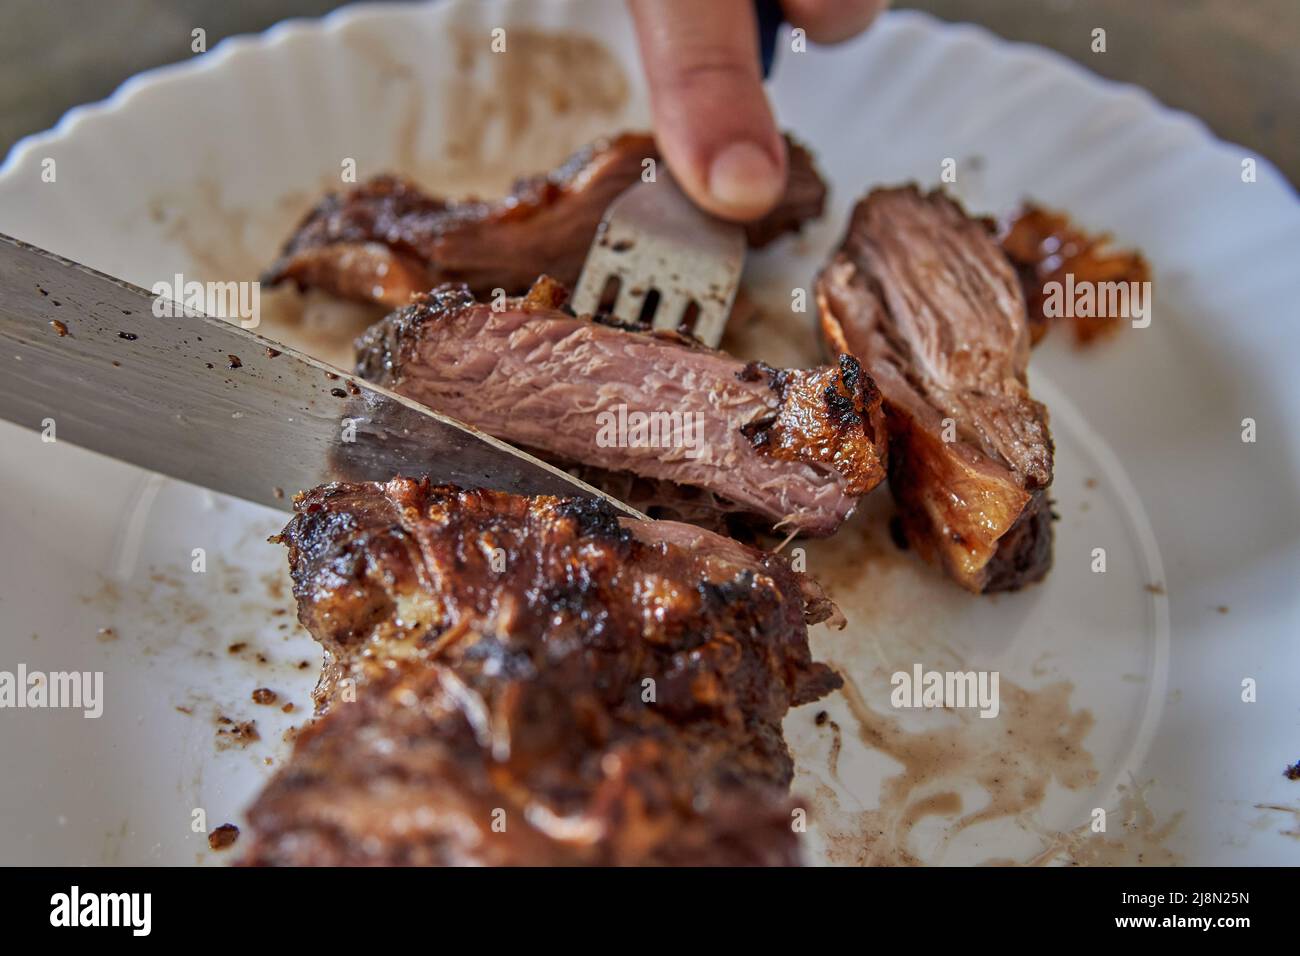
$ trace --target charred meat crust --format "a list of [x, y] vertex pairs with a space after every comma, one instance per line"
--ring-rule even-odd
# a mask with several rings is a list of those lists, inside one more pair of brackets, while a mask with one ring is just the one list
[[[792, 572], [784, 560], [690, 526], [624, 519], [605, 503], [454, 489], [411, 478], [386, 483], [325, 486], [300, 496], [284, 533], [301, 621], [327, 650], [328, 667], [317, 694], [322, 716], [296, 740], [293, 756], [251, 808], [251, 864], [525, 864], [794, 863], [798, 857], [787, 792], [793, 769], [779, 726], [788, 707], [818, 698], [839, 685], [838, 675], [810, 659], [805, 621], [821, 619], [832, 610], [813, 582]], [[504, 833], [492, 830], [498, 808], [509, 821]]]
[[[626, 634], [644, 616], [647, 629], [676, 632], [698, 626], [690, 600], [683, 598], [675, 619], [656, 594], [640, 590], [641, 578], [649, 571], [717, 592], [743, 584], [754, 592], [745, 604], [725, 612], [766, 628], [769, 639], [777, 639], [781, 626], [790, 630], [790, 690], [799, 704], [813, 698], [799, 689], [805, 683], [817, 685], [828, 669], [810, 663], [802, 625], [826, 620], [830, 609], [814, 580], [790, 571], [784, 559], [687, 524], [626, 520], [609, 504], [598, 500], [516, 496], [488, 490], [465, 491], [423, 480], [397, 478], [387, 483], [327, 484], [295, 498], [295, 516], [276, 540], [286, 544], [301, 624], [323, 645], [331, 661], [354, 677], [363, 677], [414, 630], [424, 637], [457, 622], [465, 613], [489, 620], [506, 607], [502, 595], [518, 584], [523, 603], [509, 603], [517, 633], [540, 634], [556, 622], [529, 611], [557, 613], [589, 602], [602, 607], [596, 635], [615, 628]], [[338, 675], [327, 670], [317, 697], [326, 707]], [[400, 622], [391, 620], [400, 598], [410, 604]], [[454, 618], [437, 627], [429, 616]], [[402, 642], [402, 654], [419, 648]]]
[[1010, 529], [999, 539], [997, 550], [986, 569], [985, 592], [1013, 590], [1042, 580], [1050, 570], [1053, 562], [1053, 539], [1052, 522], [1055, 518], [1046, 491], [1035, 492]]
[[361, 335], [354, 344], [356, 356], [355, 372], [364, 379], [394, 389], [401, 384], [405, 367], [415, 359], [422, 325], [435, 318], [449, 325], [478, 303], [468, 286], [448, 283], [415, 295], [410, 304], [390, 314]]
[[864, 494], [879, 484], [883, 450], [887, 447], [881, 393], [853, 356], [841, 354], [836, 365], [809, 372], [777, 369], [760, 362], [751, 362], [738, 374], [743, 382], [764, 379], [781, 402], [775, 415], [744, 425], [740, 430], [755, 448], [780, 460], [820, 462], [831, 467], [846, 479], [846, 492], [855, 495]]
[[[414, 297], [412, 303], [371, 328], [357, 343], [357, 374], [550, 459], [586, 464], [697, 489], [764, 519], [769, 526], [816, 535], [831, 534], [854, 509], [856, 500], [886, 477], [880, 392], [854, 359], [845, 356], [833, 366], [810, 370], [778, 370], [744, 363], [717, 350], [683, 345], [673, 337], [612, 328], [556, 310], [564, 290], [543, 277], [526, 298], [506, 301], [503, 309], [476, 302], [468, 287], [447, 285]], [[632, 435], [638, 416], [646, 435]]]
[[914, 187], [875, 190], [855, 207], [842, 247], [819, 276], [817, 287], [823, 334], [832, 351], [854, 354], [883, 392], [889, 438], [890, 483], [907, 540], [920, 554], [940, 564], [958, 583], [975, 592], [1013, 589], [1042, 578], [1051, 564], [1051, 521], [1044, 490], [1051, 484], [1053, 452], [1045, 408], [1030, 397], [1025, 384], [1030, 341], [1023, 298], [1015, 271], [994, 240], [987, 223], [967, 217], [958, 205], [939, 192], [923, 195]]
[[[658, 159], [657, 147], [649, 134], [628, 133], [584, 147], [553, 172], [517, 181], [510, 195], [500, 201], [452, 201], [427, 195], [413, 184], [393, 175], [377, 177], [345, 193], [328, 195], [304, 218], [262, 280], [269, 285], [291, 280], [301, 287], [318, 287], [340, 297], [399, 307], [415, 293], [445, 282], [464, 282], [480, 295], [501, 287], [508, 294], [523, 294], [536, 276], [546, 272], [570, 287], [574, 286], [604, 210], [619, 193], [639, 180], [645, 159]], [[772, 214], [746, 228], [751, 245], [761, 246], [821, 215], [827, 191], [806, 149], [787, 138], [790, 170], [785, 195]]]

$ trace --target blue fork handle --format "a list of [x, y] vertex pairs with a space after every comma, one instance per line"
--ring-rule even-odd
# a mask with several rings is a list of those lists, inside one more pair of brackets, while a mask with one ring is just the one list
[[778, 0], [755, 0], [755, 13], [758, 26], [760, 59], [763, 78], [767, 78], [773, 65], [778, 33], [784, 19], [783, 12]]

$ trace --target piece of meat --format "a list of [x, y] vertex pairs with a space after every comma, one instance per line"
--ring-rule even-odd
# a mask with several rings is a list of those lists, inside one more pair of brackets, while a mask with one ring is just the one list
[[445, 286], [415, 297], [411, 303], [374, 326], [357, 341], [357, 374], [507, 441], [539, 451], [552, 460], [585, 464], [705, 490], [765, 519], [769, 527], [820, 536], [833, 532], [853, 510], [857, 499], [885, 479], [884, 429], [878, 389], [852, 358], [842, 355], [834, 365], [806, 371], [776, 370], [683, 342], [679, 336], [626, 331], [557, 310], [564, 289], [543, 278], [525, 299], [505, 301], [500, 308], [477, 302], [466, 287]]
[[967, 217], [957, 204], [939, 192], [923, 195], [914, 187], [875, 190], [855, 207], [843, 244], [817, 280], [822, 330], [830, 350], [856, 356], [884, 394], [889, 441], [890, 481], [908, 541], [967, 589], [977, 592], [1014, 589], [1042, 578], [1050, 568], [1052, 528], [1046, 489], [1052, 482], [1053, 452], [1046, 409], [1027, 394], [1026, 373], [1030, 342], [1023, 297], [1016, 273], [984, 223]]
[[321, 717], [297, 737], [292, 756], [250, 808], [251, 844], [245, 863], [266, 865], [443, 864], [791, 864], [799, 861], [788, 792], [793, 766], [780, 729], [787, 708], [816, 699], [840, 685], [839, 676], [811, 659], [805, 627], [833, 610], [813, 581], [792, 571], [785, 560], [691, 526], [623, 518], [604, 502], [469, 491], [401, 477], [384, 484], [329, 485], [301, 495], [284, 533], [300, 620], [326, 650], [327, 666], [317, 693]]
[[715, 493], [661, 479], [642, 478], [626, 471], [611, 471], [596, 466], [575, 464], [535, 449], [524, 449], [652, 518], [687, 523], [743, 541], [752, 542], [770, 526], [735, 503]]
[[[1067, 275], [1072, 275], [1075, 285], [1091, 284], [1096, 289], [1107, 283], [1145, 283], [1150, 281], [1150, 268], [1140, 252], [1112, 249], [1109, 234], [1089, 234], [1073, 224], [1068, 216], [1030, 203], [1026, 203], [999, 226], [1001, 246], [1018, 271], [1027, 305], [1032, 342], [1035, 346], [1059, 318], [1046, 315], [1047, 287], [1052, 283], [1065, 284]], [[1087, 346], [1118, 331], [1127, 316], [1102, 314], [1093, 316], [1073, 315], [1070, 319], [1076, 345]]]
[[[380, 176], [345, 193], [327, 195], [302, 221], [262, 280], [270, 286], [290, 279], [302, 287], [317, 287], [343, 298], [380, 303], [395, 308], [406, 304], [412, 295], [445, 282], [463, 282], [483, 297], [500, 288], [508, 295], [523, 294], [538, 275], [550, 274], [569, 287], [575, 286], [600, 219], [614, 198], [641, 178], [646, 160], [660, 161], [654, 139], [647, 134], [627, 133], [584, 147], [553, 172], [517, 181], [510, 195], [498, 201], [456, 201], [429, 196], [417, 186], [394, 175]], [[761, 246], [821, 215], [827, 191], [807, 150], [787, 137], [790, 170], [784, 198], [770, 215], [746, 227], [751, 245]]]

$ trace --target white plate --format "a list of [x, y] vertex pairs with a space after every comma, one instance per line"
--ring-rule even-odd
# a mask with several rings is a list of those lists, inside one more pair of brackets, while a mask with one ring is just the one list
[[[834, 541], [809, 548], [809, 567], [825, 579], [851, 619], [846, 631], [814, 634], [816, 653], [844, 668], [862, 699], [855, 713], [846, 695], [792, 713], [786, 727], [800, 765], [795, 787], [811, 811], [813, 861], [1294, 863], [1300, 810], [1300, 789], [1281, 770], [1300, 756], [1296, 696], [1300, 526], [1296, 474], [1300, 388], [1294, 380], [1300, 207], [1279, 174], [1259, 159], [1257, 182], [1242, 182], [1243, 149], [1215, 142], [1198, 123], [1039, 50], [1004, 44], [981, 31], [896, 12], [853, 44], [781, 57], [770, 89], [784, 124], [813, 146], [834, 190], [827, 218], [803, 236], [750, 259], [748, 286], [764, 311], [738, 347], [774, 362], [810, 361], [819, 350], [807, 316], [789, 314], [790, 289], [807, 284], [838, 236], [854, 198], [875, 183], [937, 182], [943, 159], [958, 160], [958, 192], [974, 211], [999, 211], [1030, 195], [1143, 249], [1155, 267], [1154, 322], [1086, 355], [1051, 340], [1033, 359], [1032, 389], [1049, 406], [1058, 447], [1056, 568], [1045, 585], [991, 599], [966, 596], [889, 543], [883, 492]], [[137, 76], [105, 103], [73, 111], [52, 131], [19, 143], [0, 172], [0, 230], [146, 286], [179, 272], [192, 279], [254, 279], [297, 217], [352, 157], [363, 175], [399, 169], [444, 192], [501, 190], [513, 175], [546, 168], [594, 134], [646, 124], [645, 100], [622, 4], [449, 2], [432, 7], [368, 5], [225, 43], [190, 63]], [[1, 425], [0, 493], [6, 502], [0, 592], [5, 634], [0, 669], [104, 671], [107, 701], [98, 721], [72, 711], [0, 710], [0, 860], [7, 863], [181, 863], [219, 861], [193, 823], [240, 822], [240, 812], [288, 750], [281, 734], [304, 716], [320, 653], [291, 620], [281, 549], [263, 542], [284, 517]], [[913, 666], [999, 670], [1002, 711], [996, 720], [891, 710], [888, 675]], [[342, 361], [346, 339], [327, 324], [362, 320], [282, 293], [265, 303], [266, 331]], [[217, 716], [257, 721], [260, 739], [244, 746], [219, 746]], [[249, 700], [260, 685], [298, 706], [293, 714]], [[507, 28], [507, 54], [489, 52], [492, 28]], [[1107, 573], [1090, 571], [1092, 548], [1107, 548]], [[1094, 808], [1108, 809], [1106, 834], [1090, 832]], [[1258, 442], [1241, 441], [1242, 419], [1257, 421]], [[205, 549], [206, 573], [191, 571], [193, 548]], [[1246, 678], [1257, 682], [1257, 703], [1241, 700]], [[41, 181], [44, 159], [55, 159], [56, 182]]]

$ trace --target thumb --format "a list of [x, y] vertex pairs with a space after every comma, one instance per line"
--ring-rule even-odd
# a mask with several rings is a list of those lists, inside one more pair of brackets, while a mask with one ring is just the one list
[[772, 209], [785, 189], [786, 150], [762, 87], [753, 0], [629, 0], [649, 85], [657, 142], [677, 182], [698, 205], [720, 217], [736, 220], [755, 219]]

